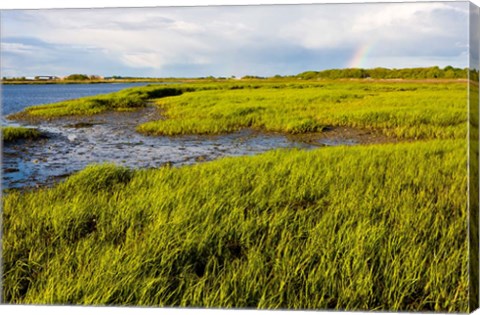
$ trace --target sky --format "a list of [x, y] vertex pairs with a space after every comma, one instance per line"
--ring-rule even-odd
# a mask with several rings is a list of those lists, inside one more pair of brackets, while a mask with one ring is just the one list
[[389, 3], [235, 6], [132, 8], [78, 9], [2, 10], [1, 15], [1, 76], [65, 75], [77, 73], [107, 76], [168, 77], [242, 76], [249, 75], [268, 76], [297, 74], [304, 71], [355, 67], [368, 68], [379, 67], [396, 68], [438, 66], [443, 67], [450, 65], [463, 68], [468, 66], [468, 2], [427, 2], [423, 3]]

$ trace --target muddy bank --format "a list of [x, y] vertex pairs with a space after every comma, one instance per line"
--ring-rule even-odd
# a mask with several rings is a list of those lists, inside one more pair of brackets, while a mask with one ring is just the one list
[[156, 137], [143, 135], [136, 132], [135, 127], [144, 122], [161, 119], [160, 113], [156, 108], [149, 106], [133, 112], [109, 112], [93, 116], [65, 117], [47, 121], [34, 120], [28, 122], [43, 132], [49, 138], [4, 145], [3, 156], [3, 188], [16, 188], [41, 186], [52, 184], [92, 163], [105, 163], [109, 162], [134, 168], [155, 168], [166, 164], [176, 166], [212, 160], [225, 156], [236, 156], [256, 154], [278, 148], [301, 148], [306, 149], [334, 145], [349, 145], [388, 142], [393, 141], [373, 132], [347, 128], [332, 128], [322, 133], [299, 135], [294, 136], [276, 133], [267, 133], [251, 130], [244, 130], [230, 134], [210, 136], [199, 135], [167, 137]]

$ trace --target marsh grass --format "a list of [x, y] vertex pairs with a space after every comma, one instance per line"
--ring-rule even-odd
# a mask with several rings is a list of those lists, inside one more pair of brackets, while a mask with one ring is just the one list
[[467, 196], [466, 145], [464, 141], [435, 141], [404, 144], [325, 148], [309, 151], [293, 150], [278, 150], [251, 157], [228, 158], [192, 166], [132, 171], [110, 165], [91, 166], [52, 188], [29, 192], [10, 192], [3, 200], [4, 299], [7, 303], [125, 305], [311, 309], [384, 310], [428, 310], [466, 312], [468, 307]]
[[42, 133], [39, 131], [33, 128], [17, 127], [3, 127], [1, 128], [2, 138], [5, 143], [17, 141], [20, 140], [34, 140], [38, 139], [42, 137]]
[[157, 98], [167, 96], [178, 95], [183, 92], [178, 89], [166, 87], [165, 85], [148, 85], [150, 86], [139, 88], [131, 88], [107, 94], [86, 97], [50, 104], [27, 107], [24, 111], [11, 115], [10, 118], [15, 119], [22, 119], [32, 117], [49, 118], [53, 118], [65, 116], [84, 115], [94, 115], [111, 110], [122, 111], [131, 111], [146, 105], [146, 101], [150, 98]]
[[152, 85], [132, 88], [104, 95], [83, 98], [52, 104], [30, 107], [11, 117], [16, 118], [34, 117], [49, 118], [73, 115], [92, 115], [111, 110], [124, 111], [131, 111], [144, 106], [153, 99], [161, 110], [165, 119], [145, 123], [138, 126], [137, 131], [151, 135], [217, 134], [233, 132], [247, 128], [293, 134], [320, 132], [327, 127], [344, 126], [365, 129], [379, 130], [388, 136], [406, 139], [462, 139], [466, 137], [466, 129], [464, 125], [467, 115], [466, 105], [467, 85], [463, 82], [452, 83], [432, 82], [400, 83], [396, 82], [332, 81], [312, 81], [300, 82], [283, 80], [278, 82], [274, 81], [219, 82], [163, 85]]
[[443, 139], [466, 138], [465, 122], [467, 117], [466, 102], [467, 89], [465, 83], [448, 84], [436, 83], [394, 83], [326, 82], [306, 84], [291, 83], [282, 85], [264, 84], [200, 91], [157, 100], [157, 105], [167, 119], [142, 124], [136, 129], [140, 132], [155, 135], [210, 134], [228, 133], [246, 128], [294, 134], [323, 131], [327, 126], [345, 126], [357, 128], [379, 130], [388, 136], [410, 139], [423, 139], [436, 138]]
[[185, 84], [134, 88], [111, 94], [27, 109], [22, 115], [50, 118], [74, 114], [93, 114], [107, 110], [132, 110], [154, 100], [165, 116], [164, 120], [139, 125], [138, 131], [155, 135], [210, 134], [230, 132], [245, 128], [292, 133], [320, 132], [327, 126], [345, 126], [375, 130], [403, 139], [418, 139], [409, 143], [322, 148], [314, 150], [277, 150], [254, 156], [230, 158], [189, 166], [135, 171], [113, 165], [92, 165], [53, 187], [31, 191], [9, 191], [3, 199], [3, 224], [4, 300], [8, 303], [51, 304], [175, 306], [239, 308], [428, 311], [468, 312], [469, 288], [467, 217], [467, 87], [465, 83], [414, 82], [410, 83], [332, 81], [265, 81]]

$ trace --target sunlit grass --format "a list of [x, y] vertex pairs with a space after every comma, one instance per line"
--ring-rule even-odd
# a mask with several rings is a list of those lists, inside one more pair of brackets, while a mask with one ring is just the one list
[[139, 126], [138, 131], [155, 135], [214, 134], [231, 132], [246, 128], [295, 134], [322, 131], [327, 126], [346, 126], [360, 128], [381, 130], [385, 135], [411, 139], [432, 138], [449, 139], [466, 137], [465, 123], [467, 115], [466, 97], [467, 92], [465, 83], [448, 84], [432, 83], [367, 83], [336, 82], [310, 85], [292, 84], [280, 88], [267, 85], [254, 88], [212, 90], [200, 91], [161, 99], [156, 102], [167, 119], [146, 123]]
[[30, 192], [13, 192], [4, 197], [4, 298], [7, 303], [87, 304], [326, 309], [430, 310], [466, 312], [468, 299], [467, 200], [466, 144], [462, 141], [437, 141], [408, 144], [326, 148], [311, 151], [279, 150], [252, 157], [227, 158], [193, 166], [134, 171], [109, 165], [91, 166], [53, 188]]
[[128, 111], [145, 106], [148, 99], [154, 97], [161, 97], [181, 94], [181, 91], [173, 88], [166, 87], [163, 85], [148, 85], [150, 86], [139, 88], [131, 88], [107, 94], [84, 97], [77, 99], [69, 100], [51, 104], [31, 106], [26, 108], [22, 112], [10, 115], [10, 118], [17, 119], [36, 117], [43, 118], [52, 118], [75, 115], [94, 115], [111, 110], [122, 111]]
[[4, 142], [13, 142], [19, 140], [34, 140], [39, 138], [43, 135], [39, 131], [33, 128], [17, 127], [2, 127], [1, 129], [2, 137]]
[[106, 95], [29, 108], [19, 115], [52, 118], [67, 115], [89, 115], [111, 110], [131, 111], [154, 99], [165, 119], [140, 125], [138, 131], [153, 135], [220, 134], [247, 128], [293, 134], [322, 131], [326, 127], [344, 126], [381, 131], [384, 135], [417, 141], [406, 143], [299, 150], [276, 150], [256, 156], [229, 158], [191, 166], [135, 171], [113, 165], [92, 165], [52, 188], [30, 191], [9, 191], [3, 199], [3, 224], [4, 299], [8, 303], [46, 304], [86, 304], [305, 309], [328, 309], [468, 312], [467, 171], [467, 87], [465, 83], [418, 82], [412, 83], [352, 81], [284, 81], [265, 81], [183, 84], [134, 88]]
[[154, 85], [132, 88], [104, 95], [88, 97], [46, 105], [29, 107], [24, 112], [11, 116], [15, 118], [34, 117], [52, 118], [73, 115], [92, 115], [111, 110], [130, 111], [146, 105], [148, 100], [155, 100], [166, 119], [145, 123], [137, 127], [138, 132], [154, 135], [213, 134], [229, 133], [246, 128], [295, 134], [323, 131], [327, 126], [346, 126], [358, 128], [379, 130], [388, 136], [412, 139], [436, 138], [441, 139], [466, 138], [466, 130], [463, 125], [467, 116], [466, 103], [467, 89], [465, 83], [418, 82], [414, 83], [349, 81], [314, 81], [308, 82], [282, 81], [248, 82], [233, 82], [162, 85]]

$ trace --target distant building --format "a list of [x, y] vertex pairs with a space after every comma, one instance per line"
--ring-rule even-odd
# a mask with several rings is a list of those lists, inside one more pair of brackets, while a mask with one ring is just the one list
[[35, 80], [57, 80], [60, 79], [56, 76], [35, 76]]

